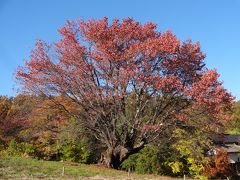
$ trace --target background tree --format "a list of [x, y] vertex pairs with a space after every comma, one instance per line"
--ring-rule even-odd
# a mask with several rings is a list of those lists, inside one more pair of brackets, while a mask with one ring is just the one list
[[2, 147], [6, 146], [7, 141], [6, 137], [7, 131], [6, 133], [7, 129], [6, 124], [8, 123], [6, 119], [7, 119], [8, 114], [11, 107], [12, 102], [9, 98], [2, 96], [0, 98], [0, 142]]
[[[78, 118], [89, 131], [105, 146], [105, 150], [102, 154], [102, 162], [109, 167], [118, 168], [126, 158], [142, 149], [145, 145], [156, 140], [160, 140], [166, 131], [172, 131], [177, 125], [182, 123], [186, 124], [190, 122], [194, 125], [204, 125], [207, 130], [219, 126], [230, 118], [225, 112], [231, 107], [233, 97], [222, 87], [222, 83], [217, 80], [219, 76], [216, 71], [207, 69], [204, 62], [205, 55], [201, 52], [199, 43], [193, 43], [189, 41], [182, 42], [170, 31], [161, 33], [156, 30], [156, 24], [151, 23], [141, 24], [129, 18], [121, 20], [115, 20], [109, 24], [107, 18], [97, 20], [68, 22], [59, 31], [62, 36], [61, 40], [50, 45], [40, 40], [36, 41], [36, 48], [32, 50], [30, 60], [17, 71], [17, 78], [27, 92], [52, 98], [54, 96], [63, 96], [80, 108], [77, 113], [65, 108], [71, 114]], [[63, 103], [55, 102], [60, 104], [64, 107]]]
[[140, 152], [130, 156], [129, 158], [122, 163], [121, 167], [126, 170], [130, 169], [139, 173], [152, 173], [177, 177], [183, 177], [185, 174], [187, 177], [191, 177], [199, 179], [206, 179], [205, 168], [211, 162], [206, 152], [211, 148], [211, 141], [208, 136], [205, 132], [197, 129], [189, 129], [189, 126], [181, 129], [179, 128], [175, 130], [172, 134], [161, 139], [161, 144], [152, 144], [144, 147]]
[[30, 116], [28, 120], [30, 124], [29, 128], [26, 130], [28, 137], [28, 142], [34, 145], [37, 151], [36, 155], [38, 158], [42, 158], [50, 160], [64, 160], [85, 163], [92, 163], [96, 162], [96, 156], [97, 154], [95, 141], [92, 135], [85, 130], [84, 130], [82, 125], [62, 107], [63, 106], [55, 103], [60, 101], [65, 107], [73, 112], [75, 110], [80, 111], [77, 107], [72, 106], [73, 104], [63, 97], [57, 96], [50, 99], [43, 98], [39, 98], [37, 105], [32, 111]]
[[227, 124], [226, 129], [226, 133], [233, 134], [239, 134], [240, 132], [240, 101], [236, 101], [238, 102], [235, 102], [233, 107], [231, 115], [232, 115], [232, 120], [231, 122]]
[[171, 160], [166, 163], [165, 164], [171, 167], [172, 171], [174, 174], [183, 176], [184, 174], [191, 177], [202, 179], [206, 179], [207, 178], [203, 176], [203, 171], [205, 170], [205, 166], [209, 163], [209, 157], [206, 156], [207, 152], [211, 147], [212, 149], [212, 143], [206, 132], [203, 131], [198, 129], [176, 129], [173, 134], [174, 138], [174, 144], [173, 142], [170, 149], [171, 151], [172, 149], [173, 155], [175, 150], [175, 158]]
[[32, 109], [34, 108], [35, 100], [33, 96], [30, 96], [20, 95], [14, 98], [0, 97], [0, 138], [4, 146], [6, 147], [7, 145], [12, 139], [21, 140], [25, 138], [26, 137], [20, 135], [23, 130], [28, 128], [28, 118], [31, 113]]
[[209, 162], [209, 164], [205, 167], [205, 171], [204, 173], [207, 177], [212, 178], [224, 178], [229, 177], [234, 175], [233, 169], [230, 164], [229, 159], [228, 153], [222, 150], [218, 150], [216, 156], [213, 156]]

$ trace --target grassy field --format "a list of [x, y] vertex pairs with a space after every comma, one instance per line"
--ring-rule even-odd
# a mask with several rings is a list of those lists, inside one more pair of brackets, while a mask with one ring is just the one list
[[[0, 157], [0, 179], [81, 179], [85, 180], [90, 179], [101, 180], [130, 179], [144, 179], [153, 180], [157, 179], [162, 180], [169, 180], [174, 178], [160, 176], [150, 175], [141, 175], [133, 173], [128, 174], [127, 172], [122, 171], [112, 170], [102, 167], [95, 165], [88, 165], [73, 163], [62, 162], [46, 161], [32, 159], [28, 158], [12, 157]], [[64, 168], [64, 173], [62, 172]]]

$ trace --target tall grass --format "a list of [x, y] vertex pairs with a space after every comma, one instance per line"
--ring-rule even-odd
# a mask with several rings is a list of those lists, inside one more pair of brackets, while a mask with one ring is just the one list
[[[48, 179], [89, 179], [89, 177], [94, 177], [99, 176], [99, 179], [155, 179], [168, 180], [173, 178], [151, 175], [141, 175], [133, 173], [128, 174], [127, 172], [116, 170], [108, 169], [100, 166], [94, 165], [88, 165], [75, 163], [65, 162], [46, 161], [33, 159], [29, 158], [16, 157], [0, 156], [0, 179], [43, 179], [41, 178]], [[62, 172], [64, 167], [64, 173]]]

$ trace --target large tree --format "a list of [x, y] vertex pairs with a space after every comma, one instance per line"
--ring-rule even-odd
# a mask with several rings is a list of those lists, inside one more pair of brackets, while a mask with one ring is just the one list
[[27, 92], [52, 98], [58, 96], [66, 97], [80, 109], [76, 113], [66, 108], [59, 102], [54, 102], [79, 119], [83, 124], [104, 146], [106, 150], [103, 154], [102, 162], [109, 167], [117, 168], [130, 155], [137, 152], [150, 142], [160, 140], [166, 131], [170, 132], [179, 124], [204, 125], [205, 128], [213, 128], [229, 120], [226, 111], [230, 108], [233, 99], [218, 80], [219, 74], [214, 70], [207, 69], [204, 62], [205, 54], [201, 52], [199, 43], [193, 43], [189, 40], [182, 42], [170, 31], [161, 33], [157, 31], [156, 24], [151, 23], [141, 24], [129, 18], [121, 20], [116, 19], [109, 23], [107, 17], [99, 20], [77, 21], [68, 22], [59, 31], [62, 37], [59, 42], [55, 42], [50, 45], [40, 40], [36, 41], [36, 47], [31, 53], [30, 60], [26, 62], [25, 66], [19, 68], [17, 75], [18, 80], [22, 83]]

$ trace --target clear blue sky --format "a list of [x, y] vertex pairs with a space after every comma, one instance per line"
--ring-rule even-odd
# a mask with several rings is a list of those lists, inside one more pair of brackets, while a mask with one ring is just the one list
[[16, 85], [13, 74], [18, 66], [23, 64], [23, 59], [28, 59], [31, 47], [33, 48], [35, 40], [39, 38], [51, 42], [58, 39], [57, 29], [63, 25], [67, 19], [72, 20], [79, 18], [85, 19], [106, 17], [113, 18], [118, 18], [131, 17], [143, 23], [149, 21], [157, 23], [160, 31], [170, 29], [182, 40], [189, 38], [195, 41], [200, 41], [203, 51], [207, 53], [206, 63], [208, 68], [216, 68], [221, 75], [220, 79], [224, 81], [224, 86], [235, 96], [240, 100], [240, 4], [240, 0], [203, 0], [199, 1], [195, 0], [100, 0], [7, 0], [0, 0], [0, 95], [5, 95], [12, 96], [16, 94], [17, 85]]

